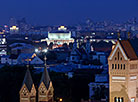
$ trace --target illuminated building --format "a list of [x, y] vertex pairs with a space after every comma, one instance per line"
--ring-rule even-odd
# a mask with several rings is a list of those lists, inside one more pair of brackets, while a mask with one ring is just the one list
[[5, 55], [7, 55], [7, 47], [6, 36], [4, 32], [0, 32], [0, 56]]
[[41, 40], [42, 41], [47, 41], [48, 44], [50, 44], [50, 42], [53, 42], [54, 45], [60, 46], [64, 44], [65, 43], [69, 44], [70, 42], [74, 42], [74, 39], [72, 38], [71, 37], [72, 34], [71, 31], [67, 31], [67, 30], [68, 29], [63, 26], [62, 26], [58, 28], [58, 31], [56, 31], [48, 32], [48, 38]]
[[109, 71], [109, 79], [110, 93], [109, 92], [110, 99], [109, 97], [110, 101], [108, 102], [138, 102], [138, 58], [129, 40], [123, 40], [121, 41], [117, 41], [116, 45], [114, 46], [110, 55], [108, 59]]
[[18, 34], [19, 32], [19, 27], [15, 26], [11, 26], [10, 29], [10, 34]]

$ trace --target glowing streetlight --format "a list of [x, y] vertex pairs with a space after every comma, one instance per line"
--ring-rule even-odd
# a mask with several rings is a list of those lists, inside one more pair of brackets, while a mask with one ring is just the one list
[[40, 50], [36, 49], [35, 48], [35, 52], [38, 52]]
[[61, 102], [64, 100], [61, 98], [58, 100]]
[[46, 49], [44, 49], [43, 52], [45, 53], [49, 50]]

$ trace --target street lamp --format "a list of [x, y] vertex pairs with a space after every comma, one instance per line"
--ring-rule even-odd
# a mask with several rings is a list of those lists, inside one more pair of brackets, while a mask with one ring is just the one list
[[64, 100], [61, 98], [60, 97], [59, 102], [62, 102]]
[[49, 50], [46, 49], [44, 49], [43, 52], [45, 53]]
[[39, 50], [37, 49], [35, 49], [36, 54]]

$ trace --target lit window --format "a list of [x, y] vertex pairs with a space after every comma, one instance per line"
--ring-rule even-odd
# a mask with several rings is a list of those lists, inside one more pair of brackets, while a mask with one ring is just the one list
[[115, 68], [116, 70], [117, 66], [115, 63]]
[[135, 98], [131, 98], [131, 102], [135, 102]]

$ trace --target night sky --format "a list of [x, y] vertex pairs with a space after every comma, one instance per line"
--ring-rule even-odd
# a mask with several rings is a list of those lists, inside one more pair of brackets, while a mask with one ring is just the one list
[[1, 11], [0, 18], [0, 24], [7, 24], [10, 17], [15, 17], [18, 19], [23, 18], [21, 17], [26, 17], [29, 22], [29, 23], [34, 24], [51, 25], [64, 24], [75, 24], [80, 22], [88, 18], [90, 18], [94, 21], [110, 20], [119, 21], [125, 21], [133, 17], [137, 17], [138, 19], [138, 0], [0, 0], [0, 13]]

